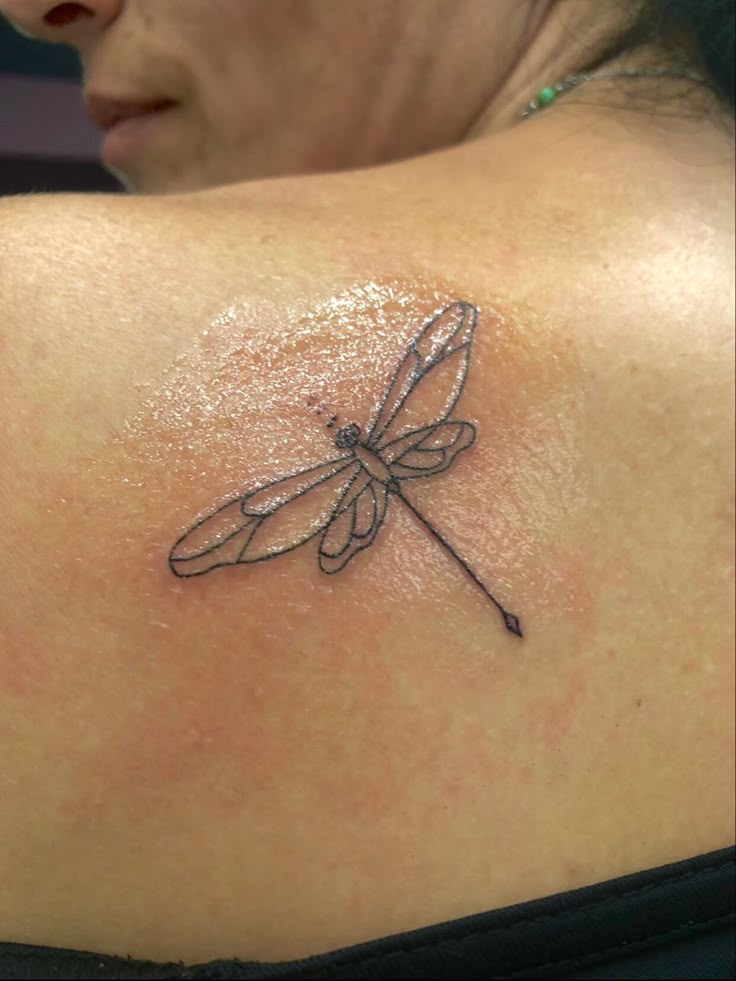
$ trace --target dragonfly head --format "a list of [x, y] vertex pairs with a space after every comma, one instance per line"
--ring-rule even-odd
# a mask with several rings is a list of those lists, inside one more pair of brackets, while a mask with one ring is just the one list
[[335, 438], [335, 445], [341, 449], [346, 449], [354, 447], [359, 441], [361, 430], [359, 426], [355, 423], [349, 423], [351, 424], [341, 427], [338, 431]]

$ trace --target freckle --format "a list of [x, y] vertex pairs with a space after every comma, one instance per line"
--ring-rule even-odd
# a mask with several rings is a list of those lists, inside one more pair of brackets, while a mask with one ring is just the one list
[[637, 698], [635, 704], [637, 708], [641, 707], [642, 703], [642, 699], [641, 698]]
[[571, 883], [578, 881], [580, 877], [580, 867], [578, 863], [570, 861], [566, 862], [566, 870], [568, 881]]

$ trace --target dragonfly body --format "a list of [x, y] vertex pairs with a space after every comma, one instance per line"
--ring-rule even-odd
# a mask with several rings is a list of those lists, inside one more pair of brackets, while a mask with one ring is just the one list
[[389, 468], [377, 452], [366, 443], [359, 441], [360, 429], [354, 422], [349, 425], [341, 428], [336, 435], [335, 443], [338, 448], [351, 450], [354, 456], [369, 477], [383, 484], [389, 492], [397, 493], [400, 486]]

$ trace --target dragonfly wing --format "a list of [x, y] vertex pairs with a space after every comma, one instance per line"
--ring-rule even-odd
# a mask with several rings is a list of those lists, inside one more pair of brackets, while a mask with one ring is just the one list
[[323, 572], [333, 574], [342, 570], [356, 554], [372, 544], [384, 520], [387, 507], [388, 493], [385, 485], [371, 478], [364, 470], [346, 491], [336, 513], [325, 530], [319, 547], [319, 564]]
[[200, 575], [220, 566], [237, 563], [241, 554], [261, 519], [243, 515], [241, 497], [240, 497], [227, 503], [202, 519], [177, 540], [170, 552], [169, 559], [170, 568], [177, 576], [186, 577]]
[[428, 322], [414, 341], [398, 366], [368, 438], [369, 446], [383, 447], [403, 431], [440, 422], [447, 418], [459, 399], [467, 374], [472, 340], [477, 318], [477, 310], [473, 305], [459, 301], [448, 306]]
[[[345, 491], [362, 471], [361, 464], [351, 457], [348, 463], [333, 468], [333, 473], [327, 473], [318, 480], [310, 482], [304, 489], [296, 489], [294, 495], [270, 511], [259, 522], [253, 534], [249, 539], [238, 561], [243, 562], [258, 562], [292, 550], [318, 534], [328, 523], [335, 514], [340, 500]], [[250, 513], [251, 500], [244, 500], [243, 509], [246, 514]]]
[[363, 468], [353, 457], [344, 457], [324, 465], [281, 479], [229, 502], [198, 522], [176, 542], [169, 556], [169, 564], [176, 575], [184, 577], [202, 574], [220, 566], [261, 561], [296, 548], [320, 532], [330, 520], [345, 490]]
[[459, 453], [468, 448], [474, 443], [476, 436], [476, 429], [471, 423], [451, 421], [423, 427], [405, 434], [383, 447], [380, 452], [381, 457], [393, 476], [399, 480], [420, 477], [425, 477], [442, 472], [450, 467]]
[[330, 479], [339, 471], [355, 461], [354, 455], [346, 455], [337, 459], [277, 480], [262, 487], [258, 488], [242, 497], [243, 514], [259, 517], [266, 517], [285, 504]]

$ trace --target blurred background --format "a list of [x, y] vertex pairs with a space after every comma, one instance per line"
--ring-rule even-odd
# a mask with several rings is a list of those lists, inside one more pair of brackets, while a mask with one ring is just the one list
[[0, 14], [0, 195], [46, 191], [122, 191], [120, 183], [97, 162], [97, 154], [102, 135], [85, 116], [81, 93], [81, 65], [74, 50], [65, 46], [39, 43], [20, 36]]

